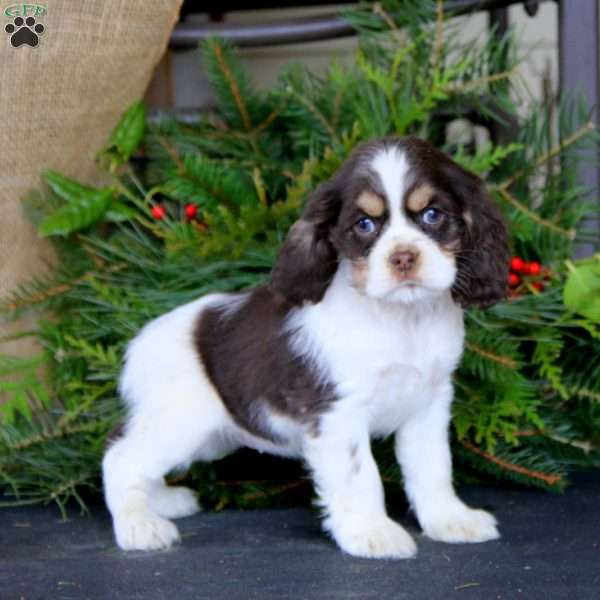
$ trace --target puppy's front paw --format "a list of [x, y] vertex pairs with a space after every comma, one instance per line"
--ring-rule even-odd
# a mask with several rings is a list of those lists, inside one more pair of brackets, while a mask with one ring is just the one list
[[337, 529], [332, 531], [334, 538], [342, 550], [353, 556], [368, 558], [384, 558], [403, 559], [415, 556], [417, 549], [416, 544], [408, 533], [398, 524], [386, 516], [370, 519], [366, 516], [362, 518], [354, 517], [345, 522]]
[[428, 518], [423, 519], [422, 525], [425, 535], [435, 540], [450, 543], [478, 543], [498, 539], [500, 535], [497, 529], [497, 521], [491, 514], [483, 510], [472, 509], [459, 501], [454, 501], [441, 508]]
[[177, 528], [171, 521], [167, 520], [148, 510], [128, 511], [114, 519], [114, 527], [117, 544], [124, 550], [157, 550], [169, 548], [181, 539]]

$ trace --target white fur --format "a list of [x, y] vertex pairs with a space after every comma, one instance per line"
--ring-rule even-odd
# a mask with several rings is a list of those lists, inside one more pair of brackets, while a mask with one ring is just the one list
[[[343, 259], [321, 302], [293, 310], [284, 326], [294, 333], [292, 350], [306, 359], [323, 379], [334, 384], [339, 398], [320, 419], [318, 432], [274, 411], [264, 415], [272, 430], [284, 441], [276, 444], [252, 435], [236, 425], [202, 367], [192, 339], [193, 329], [203, 309], [219, 304], [230, 315], [241, 307], [247, 295], [212, 294], [177, 309], [148, 324], [129, 346], [119, 388], [131, 414], [123, 437], [110, 446], [103, 461], [105, 496], [112, 515], [117, 542], [121, 548], [146, 550], [168, 547], [180, 538], [175, 526], [169, 519], [191, 514], [199, 508], [191, 490], [165, 487], [164, 474], [197, 460], [211, 461], [244, 446], [272, 453], [303, 458], [310, 467], [324, 513], [324, 526], [344, 551], [356, 556], [401, 558], [413, 556], [417, 549], [410, 535], [386, 515], [382, 485], [370, 447], [370, 437], [395, 434], [397, 456], [405, 478], [407, 494], [425, 533], [436, 540], [477, 542], [499, 537], [492, 515], [468, 508], [456, 497], [452, 485], [448, 430], [452, 392], [451, 375], [461, 356], [464, 335], [462, 312], [452, 300], [449, 289], [454, 277], [454, 264], [401, 214], [401, 201], [408, 165], [397, 151], [379, 154], [373, 164], [385, 188], [391, 212], [390, 224], [370, 254], [369, 277], [364, 291], [352, 286], [352, 266]], [[417, 285], [400, 286], [389, 272], [386, 257], [398, 244], [415, 244], [424, 255]]]

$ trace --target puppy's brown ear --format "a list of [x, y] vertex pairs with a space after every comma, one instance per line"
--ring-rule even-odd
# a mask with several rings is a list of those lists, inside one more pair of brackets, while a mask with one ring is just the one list
[[482, 180], [466, 172], [467, 178], [462, 178], [460, 194], [463, 201], [463, 217], [465, 225], [461, 248], [456, 257], [458, 271], [456, 284], [453, 289], [453, 296], [458, 303], [465, 307], [473, 306], [488, 307], [506, 298], [508, 288], [509, 254], [507, 229], [499, 210], [489, 197]]
[[302, 218], [295, 223], [290, 230], [281, 249], [271, 277], [271, 287], [293, 305], [301, 305], [306, 301], [315, 303], [320, 301], [337, 268], [337, 252], [329, 238], [330, 230], [336, 222], [339, 214], [341, 202], [338, 187], [334, 181], [328, 181], [320, 186], [309, 199]]

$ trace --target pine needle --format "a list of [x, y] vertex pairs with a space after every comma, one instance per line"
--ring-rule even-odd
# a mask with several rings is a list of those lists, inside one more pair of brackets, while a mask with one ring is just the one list
[[528, 478], [535, 479], [542, 481], [549, 486], [557, 486], [563, 483], [563, 476], [550, 474], [539, 471], [528, 469], [522, 466], [511, 463], [479, 448], [466, 440], [461, 440], [460, 443], [463, 447], [505, 470], [520, 474]]

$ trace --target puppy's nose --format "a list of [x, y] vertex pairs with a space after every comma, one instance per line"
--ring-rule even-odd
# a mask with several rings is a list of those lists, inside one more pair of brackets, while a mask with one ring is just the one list
[[397, 271], [404, 274], [410, 272], [414, 267], [417, 261], [418, 255], [416, 251], [409, 249], [395, 250], [389, 257], [389, 264]]

